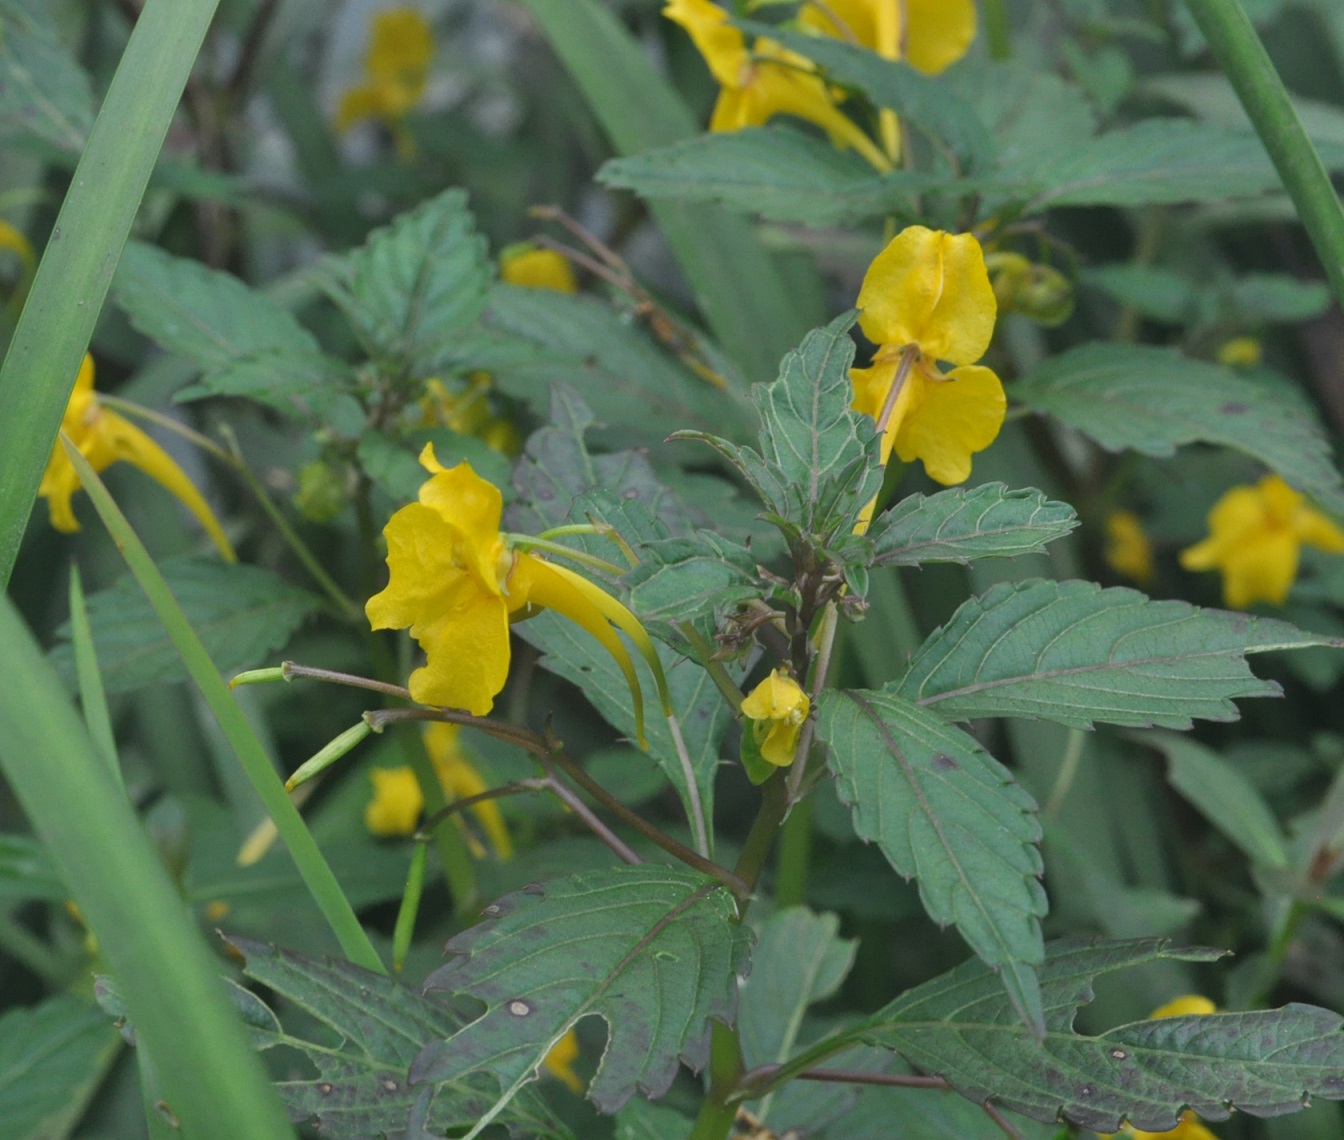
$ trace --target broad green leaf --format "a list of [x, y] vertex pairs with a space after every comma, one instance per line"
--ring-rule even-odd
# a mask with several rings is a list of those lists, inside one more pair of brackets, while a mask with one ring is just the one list
[[615, 1118], [615, 1140], [667, 1140], [671, 1137], [690, 1135], [695, 1122], [670, 1107], [636, 1098], [623, 1107]]
[[12, 1008], [0, 1017], [0, 1117], [4, 1122], [4, 1134], [14, 1140], [45, 1140], [49, 1137], [70, 1135], [120, 1046], [116, 1030], [100, 1009], [60, 994], [29, 1008]]
[[1183, 356], [1171, 350], [1138, 345], [1090, 344], [1063, 353], [1014, 385], [1014, 395], [1034, 411], [1052, 415], [1112, 451], [1131, 449], [1157, 457], [1172, 455], [1178, 445], [1202, 441], [1231, 447], [1260, 460], [1300, 491], [1309, 494], [1334, 513], [1344, 514], [1344, 492], [1324, 432], [1300, 401], [1285, 401], [1272, 389], [1237, 374], [1234, 370]]
[[[255, 1045], [262, 1050], [284, 1045], [304, 1053], [317, 1071], [313, 1078], [281, 1080], [276, 1086], [294, 1122], [314, 1120], [321, 1135], [336, 1140], [362, 1140], [381, 1135], [401, 1135], [412, 1106], [422, 1092], [407, 1081], [406, 1072], [423, 1045], [458, 1031], [464, 1021], [439, 1002], [389, 976], [371, 973], [345, 961], [313, 958], [249, 940], [234, 938], [228, 940], [245, 958], [244, 974], [304, 1010], [334, 1034], [298, 1035], [283, 1028], [280, 1018], [253, 993], [234, 986], [233, 996], [249, 1025]], [[489, 1082], [478, 1078], [447, 1083], [435, 1088], [427, 1122], [441, 1134], [450, 1129], [468, 1129], [493, 1102]], [[548, 1111], [541, 1098], [526, 1090], [499, 1117], [515, 1137], [560, 1140], [573, 1134]]]
[[[1203, 120], [1230, 128], [1249, 128], [1249, 119], [1228, 79], [1220, 71], [1148, 75], [1140, 83], [1140, 92], [1170, 100]], [[1295, 97], [1293, 104], [1309, 137], [1319, 145], [1344, 145], [1344, 109], [1325, 102]]]
[[997, 481], [969, 489], [952, 488], [931, 495], [913, 494], [899, 501], [892, 509], [879, 516], [869, 531], [875, 554], [874, 565], [910, 565], [938, 561], [966, 562], [981, 557], [1011, 557], [1044, 551], [1046, 544], [1069, 533], [1079, 522], [1070, 505], [1048, 499], [1043, 492], [1031, 488], [1011, 490]]
[[[287, 583], [261, 568], [207, 559], [181, 557], [164, 560], [159, 569], [221, 672], [228, 673], [258, 664], [269, 653], [283, 646], [292, 634], [321, 604], [317, 597]], [[99, 661], [109, 693], [126, 692], [148, 684], [185, 679], [186, 674], [176, 650], [141, 589], [130, 576], [88, 598], [88, 611]], [[67, 684], [74, 685], [74, 658], [68, 643], [61, 643], [50, 657]], [[61, 639], [70, 636], [67, 625], [57, 631]]]
[[467, 342], [465, 366], [491, 371], [500, 390], [545, 412], [552, 382], [562, 382], [573, 387], [590, 407], [599, 409], [603, 424], [646, 442], [661, 442], [669, 433], [682, 428], [712, 429], [737, 437], [743, 433], [748, 419], [739, 386], [727, 391], [696, 375], [670, 351], [601, 300], [546, 290], [521, 288], [501, 283], [494, 287], [483, 323], [493, 336]]
[[1291, 864], [1283, 834], [1272, 811], [1262, 795], [1239, 769], [1208, 748], [1182, 736], [1165, 732], [1151, 732], [1134, 736], [1136, 740], [1161, 752], [1169, 762], [1167, 780], [1190, 804], [1254, 862], [1269, 868], [1286, 868]]
[[642, 620], [674, 624], [719, 616], [739, 603], [760, 595], [756, 562], [751, 550], [722, 538], [712, 531], [702, 530], [689, 537], [674, 537], [643, 543], [637, 548], [642, 562], [621, 579], [630, 591], [631, 606]]
[[196, 382], [178, 391], [173, 399], [184, 402], [214, 396], [245, 397], [267, 405], [286, 415], [318, 420], [321, 425], [347, 436], [356, 435], [364, 425], [366, 417], [352, 393], [352, 373], [347, 364], [314, 349], [278, 348], [264, 349], [229, 359], [201, 375]]
[[849, 374], [855, 348], [848, 334], [856, 318], [852, 312], [809, 334], [798, 348], [783, 358], [779, 380], [753, 389], [760, 420], [759, 451], [702, 433], [679, 432], [676, 438], [697, 438], [715, 447], [740, 469], [770, 510], [772, 519], [787, 534], [805, 533], [825, 544], [838, 534], [849, 534], [863, 506], [876, 494], [881, 482], [881, 468], [876, 459], [878, 440], [871, 419], [850, 409], [853, 395]]
[[[1109, 132], [1031, 168], [1040, 188], [1026, 208], [1032, 213], [1063, 206], [1132, 206], [1211, 201], [1258, 196], [1279, 187], [1279, 179], [1254, 131], [1223, 128], [1182, 119], [1149, 119], [1130, 127]], [[1339, 166], [1344, 148], [1335, 148], [1325, 156], [1330, 165]], [[1002, 170], [1000, 175], [1027, 174], [1027, 170]]]
[[0, 900], [14, 902], [38, 899], [63, 902], [69, 896], [69, 892], [62, 882], [42, 843], [28, 836], [13, 834], [0, 834]]
[[289, 312], [227, 272], [215, 271], [192, 259], [176, 257], [155, 246], [135, 241], [128, 243], [112, 284], [113, 297], [139, 331], [167, 350], [183, 356], [207, 372], [233, 364], [244, 357], [274, 353], [299, 360], [320, 356], [315, 339]]
[[1034, 580], [1001, 584], [963, 604], [917, 651], [904, 674], [888, 690], [953, 721], [1000, 716], [1036, 717], [1083, 729], [1098, 722], [1137, 727], [1190, 728], [1194, 719], [1229, 721], [1239, 717], [1233, 698], [1279, 695], [1279, 685], [1253, 676], [1245, 660], [1246, 654], [1319, 645], [1344, 646], [1344, 642], [1307, 633], [1270, 618], [1197, 607], [1178, 600], [1154, 601], [1131, 588], [1104, 588], [1087, 581]]
[[1239, 313], [1252, 320], [1293, 323], [1312, 319], [1323, 314], [1330, 304], [1330, 291], [1328, 286], [1320, 282], [1302, 281], [1284, 274], [1258, 273], [1239, 276], [1232, 284], [1232, 300]]
[[614, 1113], [638, 1090], [654, 1099], [668, 1089], [681, 1061], [698, 1070], [708, 1061], [711, 1017], [731, 1023], [736, 1005], [738, 976], [746, 972], [750, 935], [736, 920], [736, 904], [726, 889], [686, 869], [645, 865], [578, 874], [515, 893], [486, 909], [487, 921], [452, 939], [446, 949], [455, 959], [425, 980], [426, 991], [470, 996], [486, 1004], [486, 1013], [449, 1038], [426, 1046], [409, 1070], [412, 1082], [453, 1080], [476, 1071], [488, 1071], [498, 1079], [501, 1095], [465, 1138], [477, 1136], [526, 1082], [555, 1043], [578, 1021], [594, 1013], [608, 1022], [609, 1042], [588, 1094], [601, 1112]]
[[992, 137], [971, 106], [962, 100], [949, 83], [938, 77], [926, 76], [905, 63], [886, 60], [869, 50], [834, 38], [813, 36], [753, 23], [741, 22], [756, 34], [768, 36], [814, 61], [831, 80], [861, 90], [878, 106], [889, 108], [922, 130], [945, 155], [953, 170], [970, 175], [987, 172], [993, 168], [995, 151]]
[[447, 428], [435, 428], [413, 433], [410, 439], [398, 442], [381, 431], [369, 431], [360, 438], [355, 452], [361, 467], [372, 480], [397, 503], [415, 502], [422, 486], [431, 475], [420, 463], [418, 458], [426, 442], [433, 442], [435, 449], [435, 457], [442, 466], [449, 469], [461, 462], [468, 462], [477, 474], [500, 488], [507, 501], [511, 496], [509, 459], [475, 436], [464, 435]]
[[1143, 317], [1166, 324], [1182, 324], [1195, 317], [1198, 294], [1194, 281], [1174, 270], [1163, 267], [1133, 263], [1117, 263], [1090, 268], [1081, 275], [1085, 284], [1099, 288]]
[[87, 74], [61, 39], [45, 0], [3, 0], [0, 4], [0, 136], [26, 135], [41, 139], [70, 154], [80, 153], [93, 121], [93, 99]]
[[1211, 1121], [1225, 1120], [1233, 1109], [1262, 1117], [1298, 1111], [1309, 1096], [1344, 1100], [1344, 1017], [1320, 1008], [1295, 1004], [1275, 1010], [1176, 1017], [1125, 1024], [1096, 1036], [1077, 1035], [1072, 1028], [1078, 1007], [1093, 999], [1092, 979], [1113, 970], [1164, 960], [1207, 962], [1220, 957], [1220, 951], [1170, 948], [1164, 940], [1128, 941], [1074, 940], [1052, 943], [1040, 976], [1049, 1032], [1040, 1043], [1019, 1022], [996, 979], [981, 962], [972, 961], [905, 994], [843, 1037], [897, 1051], [922, 1072], [941, 1075], [972, 1102], [988, 1101], [1044, 1122], [1062, 1118], [1101, 1132], [1115, 1132], [1126, 1118], [1134, 1127], [1157, 1132], [1173, 1128], [1185, 1106]]
[[606, 162], [597, 179], [612, 188], [633, 190], [644, 198], [715, 202], [736, 210], [773, 220], [797, 222], [815, 226], [833, 225], [890, 214], [912, 214], [915, 195], [933, 190], [964, 190], [970, 185], [945, 175], [903, 171], [881, 174], [852, 153], [837, 150], [831, 143], [786, 127], [773, 126], [722, 133], [708, 133], [664, 148]]
[[324, 289], [344, 311], [372, 357], [384, 367], [398, 373], [429, 376], [452, 360], [457, 342], [484, 310], [493, 271], [463, 191], [452, 189], [426, 201], [369, 235], [363, 246], [323, 262], [320, 277]]
[[925, 909], [938, 924], [954, 923], [976, 954], [999, 972], [1019, 1018], [1039, 1031], [1043, 1027], [1040, 992], [1035, 971], [1043, 956], [1040, 919], [1047, 911], [1038, 843], [1041, 833], [1034, 801], [1009, 772], [968, 735], [933, 715], [889, 693], [831, 690], [821, 699], [817, 734], [829, 746], [829, 761], [841, 799], [852, 808], [855, 831], [863, 840], [876, 842], [898, 874], [916, 878]]

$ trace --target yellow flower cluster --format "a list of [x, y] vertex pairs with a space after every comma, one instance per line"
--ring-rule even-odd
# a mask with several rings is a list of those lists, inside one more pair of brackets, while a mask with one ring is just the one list
[[414, 142], [401, 120], [421, 99], [427, 86], [429, 67], [434, 47], [432, 30], [426, 17], [415, 8], [401, 7], [380, 12], [373, 17], [370, 41], [364, 64], [364, 80], [344, 91], [336, 117], [337, 129], [343, 132], [368, 118], [382, 122], [391, 132], [399, 155], [405, 160], [415, 156]]
[[762, 758], [775, 767], [787, 767], [793, 763], [802, 726], [810, 710], [810, 699], [793, 678], [776, 668], [745, 697], [740, 711], [751, 723], [753, 738]]

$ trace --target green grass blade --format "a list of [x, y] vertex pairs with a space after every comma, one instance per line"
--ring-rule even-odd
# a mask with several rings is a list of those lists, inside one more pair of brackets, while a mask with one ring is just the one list
[[67, 451], [92, 502], [148, 598], [193, 679], [261, 799], [315, 901], [329, 923], [348, 959], [369, 970], [386, 971], [313, 837], [287, 794], [263, 747], [168, 588], [154, 562], [97, 475], [76, 448], [67, 445]]
[[77, 566], [72, 565], [69, 589], [69, 600], [71, 620], [71, 641], [74, 655], [81, 708], [87, 730], [100, 758], [106, 763], [116, 782], [124, 787], [109, 710], [95, 651], [80, 574]]
[[[790, 289], [775, 259], [760, 245], [748, 220], [711, 206], [657, 200], [648, 206], [691, 284], [702, 311], [718, 340], [753, 382], [774, 380], [780, 358], [812, 327], [826, 320], [822, 312], [805, 311], [798, 298], [817, 294], [811, 289]], [[594, 0], [522, 0], [578, 86], [618, 152], [625, 156], [695, 135], [700, 129], [679, 94], [652, 68], [645, 52], [606, 7]]]
[[1320, 158], [1310, 140], [1287, 91], [1255, 29], [1238, 0], [1187, 0], [1188, 6], [1259, 135], [1290, 196], [1325, 269], [1337, 301], [1344, 305], [1344, 209]]
[[8, 598], [0, 598], [0, 669], [7, 680], [0, 688], [0, 767], [60, 871], [121, 988], [143, 1046], [153, 1055], [165, 1095], [185, 1134], [203, 1140], [293, 1138], [285, 1113], [229, 1002], [215, 963], [127, 800], [97, 753], [56, 675]]
[[0, 370], [0, 423], [5, 424], [5, 445], [0, 452], [0, 590], [7, 586], [33, 502], [79, 367], [154, 164], [218, 0], [146, 0], [80, 160]]

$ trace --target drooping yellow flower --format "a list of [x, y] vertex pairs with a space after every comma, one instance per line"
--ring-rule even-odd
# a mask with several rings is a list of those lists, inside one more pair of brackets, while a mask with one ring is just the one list
[[810, 700], [804, 691], [792, 677], [775, 669], [751, 691], [741, 705], [742, 714], [752, 722], [751, 729], [762, 758], [779, 768], [793, 763], [802, 726], [810, 709]]
[[1137, 516], [1132, 512], [1124, 510], [1110, 512], [1105, 521], [1105, 543], [1103, 554], [1108, 565], [1119, 574], [1141, 584], [1151, 582], [1155, 575], [1154, 553], [1151, 541], [1147, 537]]
[[560, 1080], [573, 1092], [581, 1095], [584, 1088], [583, 1083], [573, 1069], [573, 1062], [579, 1058], [580, 1051], [576, 1033], [571, 1028], [548, 1053], [543, 1061], [543, 1065], [549, 1074]]
[[370, 773], [373, 786], [373, 797], [366, 806], [364, 814], [365, 825], [372, 834], [380, 836], [404, 836], [414, 833], [424, 807], [424, 796], [413, 770], [408, 765], [391, 769], [373, 768]]
[[[119, 461], [125, 461], [140, 469], [177, 497], [200, 522], [227, 561], [235, 560], [234, 552], [219, 523], [201, 495], [178, 465], [153, 439], [129, 421], [102, 406], [93, 388], [95, 367], [92, 355], [86, 353], [60, 427], [98, 473]], [[82, 488], [77, 474], [58, 439], [42, 477], [39, 494], [47, 500], [51, 524], [58, 530], [70, 534], [81, 529], [70, 504], [74, 493]]]
[[504, 249], [499, 257], [501, 279], [509, 284], [526, 288], [546, 289], [572, 294], [579, 290], [571, 261], [558, 251], [522, 243]]
[[[1217, 1140], [1216, 1135], [1203, 1125], [1193, 1111], [1187, 1110], [1182, 1115], [1176, 1127], [1162, 1132], [1150, 1132], [1126, 1124], [1119, 1133], [1097, 1134], [1105, 1140], [1120, 1138], [1124, 1140]], [[1185, 995], [1159, 1007], [1150, 1014], [1151, 1020], [1193, 1014], [1202, 1015], [1216, 1012], [1216, 1006], [1211, 1000], [1199, 995]]]
[[964, 56], [976, 34], [976, 10], [973, 0], [826, 0], [821, 4], [807, 2], [799, 12], [801, 25], [828, 35], [861, 45], [889, 60], [902, 59], [925, 74], [937, 74]]
[[509, 622], [546, 607], [569, 618], [598, 640], [613, 657], [628, 682], [642, 736], [642, 696], [635, 668], [613, 625], [629, 636], [659, 678], [662, 671], [647, 632], [628, 609], [583, 576], [528, 552], [512, 548], [500, 530], [502, 498], [498, 489], [475, 474], [466, 462], [446, 470], [435, 459], [432, 444], [426, 446], [419, 459], [432, 476], [420, 489], [418, 502], [397, 510], [385, 528], [391, 577], [387, 588], [370, 598], [365, 609], [373, 628], [408, 628], [427, 654], [426, 664], [413, 672], [408, 683], [413, 698], [420, 703], [463, 709], [474, 715], [487, 715], [507, 677], [510, 660]]
[[[997, 436], [1006, 414], [1006, 400], [1001, 382], [991, 369], [975, 364], [990, 346], [997, 308], [979, 243], [972, 234], [954, 235], [913, 225], [895, 236], [869, 267], [858, 296], [859, 324], [866, 336], [878, 346], [871, 367], [850, 370], [855, 389], [854, 409], [872, 416], [884, 427], [880, 459], [886, 463], [893, 449], [904, 463], [921, 459], [930, 478], [944, 484], [960, 483], [970, 476], [972, 454], [989, 446]], [[944, 373], [937, 362], [947, 361], [956, 366]]]
[[891, 161], [862, 130], [836, 107], [832, 96], [810, 60], [767, 39], [758, 39], [749, 52], [742, 32], [728, 23], [728, 13], [710, 0], [669, 0], [662, 13], [688, 31], [721, 88], [708, 128], [712, 131], [731, 131], [762, 125], [778, 114], [792, 115], [822, 127], [837, 147], [852, 147], [880, 171], [890, 169]]
[[364, 119], [380, 120], [391, 130], [399, 153], [404, 158], [414, 157], [414, 143], [400, 120], [423, 98], [434, 47], [432, 30], [426, 17], [415, 8], [401, 7], [377, 13], [373, 19], [369, 48], [365, 56], [365, 80], [345, 91], [338, 108], [336, 126], [342, 133]]
[[1305, 544], [1332, 553], [1344, 553], [1344, 531], [1311, 506], [1277, 474], [1261, 478], [1255, 486], [1234, 486], [1219, 499], [1208, 516], [1209, 538], [1181, 552], [1180, 565], [1191, 571], [1222, 570], [1224, 602], [1230, 608], [1245, 609], [1259, 600], [1282, 605], [1297, 575], [1301, 546]]

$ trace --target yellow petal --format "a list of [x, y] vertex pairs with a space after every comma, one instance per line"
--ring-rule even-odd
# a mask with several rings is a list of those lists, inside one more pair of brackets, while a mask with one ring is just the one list
[[414, 832], [424, 806], [424, 797], [413, 771], [409, 766], [392, 769], [373, 768], [370, 773], [374, 789], [373, 799], [366, 806], [364, 816], [366, 826], [371, 833], [381, 836], [404, 836]]
[[742, 715], [751, 720], [762, 758], [777, 766], [787, 766], [794, 760], [801, 728], [810, 710], [810, 701], [806, 693], [793, 678], [776, 669], [760, 682], [742, 702]]
[[1104, 559], [1119, 574], [1142, 584], [1151, 581], [1155, 574], [1153, 547], [1143, 530], [1139, 519], [1132, 511], [1112, 511], [1105, 520], [1105, 536]]
[[[879, 420], [891, 388], [899, 372], [899, 360], [879, 361], [869, 369], [851, 369], [850, 376], [855, 388], [854, 409]], [[879, 458], [883, 466], [888, 462], [895, 441], [904, 424], [914, 415], [923, 403], [930, 385], [911, 368], [907, 373], [889, 415], [881, 443]]]
[[426, 17], [417, 9], [408, 6], [381, 11], [373, 18], [370, 44], [366, 58], [366, 68], [371, 76], [393, 80], [412, 87], [418, 84], [422, 91], [434, 47], [432, 29]]
[[921, 459], [930, 478], [947, 485], [962, 482], [970, 476], [972, 454], [988, 447], [998, 435], [1006, 412], [1006, 398], [999, 378], [992, 370], [981, 366], [968, 366], [952, 370], [945, 381], [929, 381], [916, 369], [908, 382], [924, 385], [923, 400], [915, 412], [906, 418], [895, 438], [894, 450], [905, 463]]
[[505, 250], [500, 259], [501, 277], [506, 283], [525, 288], [547, 289], [572, 294], [577, 292], [578, 288], [572, 264], [563, 254], [551, 249], [521, 247], [512, 252]]
[[1312, 508], [1304, 506], [1299, 510], [1295, 523], [1297, 533], [1302, 542], [1330, 553], [1344, 553], [1344, 532], [1335, 523], [1322, 513]]
[[468, 463], [463, 462], [450, 469], [443, 469], [436, 460], [432, 444], [427, 444], [421, 455], [421, 463], [435, 474], [419, 490], [419, 503], [436, 511], [455, 533], [451, 554], [454, 562], [477, 578], [482, 590], [494, 593], [501, 593], [501, 565], [507, 561], [503, 540], [499, 532], [502, 514], [502, 496], [498, 488], [475, 473]]
[[[899, 13], [897, 5], [881, 0], [826, 0], [824, 6], [811, 3], [805, 4], [799, 13], [799, 22], [803, 27], [868, 48], [890, 59], [896, 58], [899, 47]], [[890, 11], [897, 18], [885, 20], [897, 31], [884, 51], [878, 47], [878, 8]]]
[[584, 1085], [573, 1069], [573, 1062], [578, 1059], [580, 1052], [577, 1037], [573, 1028], [558, 1040], [543, 1060], [543, 1064], [548, 1073], [559, 1079], [577, 1094], [582, 1094]]
[[1201, 995], [1190, 994], [1181, 996], [1161, 1005], [1149, 1014], [1149, 1019], [1161, 1019], [1171, 1017], [1191, 1015], [1205, 1015], [1215, 1013], [1218, 1009], [1213, 1001]]
[[[434, 722], [425, 726], [422, 733], [426, 749], [448, 800], [464, 799], [488, 790], [484, 780], [462, 751], [460, 744], [460, 725], [444, 722]], [[512, 844], [497, 804], [493, 801], [484, 801], [470, 808], [485, 831], [499, 859], [509, 859], [513, 853]]]
[[1297, 574], [1300, 548], [1295, 536], [1285, 531], [1266, 531], [1253, 540], [1227, 552], [1222, 563], [1224, 601], [1229, 608], [1245, 609], [1259, 600], [1280, 606], [1286, 599]]
[[34, 272], [35, 262], [31, 245], [20, 230], [0, 219], [0, 250], [9, 250], [18, 258], [21, 268], [20, 291], [24, 288]]
[[964, 56], [976, 34], [976, 10], [973, 0], [904, 0], [907, 25], [905, 39], [905, 58], [915, 68], [927, 74], [937, 74]]
[[745, 41], [741, 31], [727, 23], [727, 11], [708, 0], [671, 0], [661, 12], [664, 16], [680, 25], [687, 31], [720, 85], [726, 88], [739, 87], [741, 72], [748, 62]]
[[954, 235], [913, 225], [895, 236], [867, 270], [857, 302], [862, 311], [859, 324], [867, 337], [878, 345], [901, 346], [916, 342], [927, 357], [966, 366], [980, 359], [990, 344], [996, 313], [996, 303], [979, 242], [971, 233]]
[[365, 119], [387, 119], [390, 115], [389, 105], [385, 95], [385, 89], [371, 84], [362, 84], [346, 90], [342, 95], [336, 114], [335, 124], [338, 131], [344, 132]]

